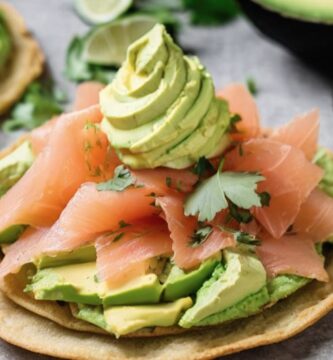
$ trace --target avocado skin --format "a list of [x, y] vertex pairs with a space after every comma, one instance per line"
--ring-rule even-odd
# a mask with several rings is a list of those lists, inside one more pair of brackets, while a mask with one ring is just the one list
[[332, 67], [333, 53], [331, 50], [333, 46], [333, 26], [322, 23], [317, 23], [285, 17], [281, 14], [268, 10], [257, 4], [251, 0], [238, 0], [243, 11], [260, 32], [286, 47], [295, 54], [319, 69], [329, 73], [332, 77], [333, 73]]

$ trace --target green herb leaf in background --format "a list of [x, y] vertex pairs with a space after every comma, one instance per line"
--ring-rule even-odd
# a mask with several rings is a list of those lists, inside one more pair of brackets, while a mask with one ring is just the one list
[[92, 80], [98, 81], [106, 84], [112, 81], [116, 73], [117, 68], [90, 64], [84, 59], [83, 54], [85, 38], [75, 37], [70, 44], [67, 50], [66, 61], [65, 74], [67, 78], [73, 81], [78, 82]]
[[250, 93], [255, 96], [258, 92], [258, 88], [256, 83], [254, 79], [250, 77], [246, 80], [247, 87]]
[[64, 94], [57, 91], [53, 91], [50, 86], [48, 88], [47, 86], [37, 82], [33, 82], [27, 89], [20, 101], [14, 106], [9, 116], [9, 119], [4, 122], [2, 127], [5, 132], [15, 131], [21, 129], [31, 130], [41, 125], [54, 116], [64, 112], [60, 103], [66, 101]]
[[185, 8], [191, 12], [191, 20], [193, 24], [210, 25], [214, 25], [222, 23], [229, 21], [234, 18], [239, 14], [239, 8], [235, 0], [182, 0]]
[[113, 178], [105, 182], [97, 184], [96, 187], [98, 191], [115, 191], [120, 192], [124, 190], [135, 183], [135, 179], [132, 175], [129, 169], [125, 168], [122, 164], [115, 169], [114, 176]]

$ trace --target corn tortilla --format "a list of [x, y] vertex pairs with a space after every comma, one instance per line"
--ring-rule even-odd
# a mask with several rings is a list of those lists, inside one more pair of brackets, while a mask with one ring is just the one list
[[[10, 343], [34, 352], [66, 359], [95, 360], [120, 360], [125, 359], [132, 360], [176, 360], [180, 359], [195, 360], [213, 359], [217, 357], [242, 351], [247, 349], [279, 342], [291, 337], [306, 329], [328, 313], [333, 309], [333, 250], [326, 255], [326, 267], [330, 280], [327, 284], [314, 281], [298, 291], [293, 295], [258, 314], [248, 318], [217, 326], [186, 330], [177, 327], [144, 329], [118, 340], [101, 329], [85, 322], [75, 318], [69, 305], [61, 304], [51, 301], [38, 301], [23, 291], [31, 269], [31, 265], [25, 265], [19, 273], [7, 276], [0, 285], [0, 338]], [[23, 136], [9, 148], [0, 152], [0, 159], [17, 146], [27, 138]]]
[[[176, 360], [180, 359], [197, 360], [209, 359], [264, 345], [280, 342], [297, 334], [313, 324], [333, 309], [333, 256], [332, 251], [327, 258], [327, 268], [330, 278], [329, 283], [321, 283], [314, 281], [291, 296], [259, 314], [242, 320], [237, 320], [231, 323], [209, 328], [203, 328], [195, 331], [160, 337], [128, 338], [117, 340], [112, 336], [95, 333], [95, 329], [85, 329], [70, 314], [68, 308], [61, 311], [57, 310], [58, 305], [47, 302], [37, 302], [18, 291], [17, 282], [12, 280], [16, 277], [11, 277], [2, 287], [11, 300], [0, 293], [0, 337], [8, 342], [31, 351], [61, 358], [89, 360], [102, 360], [143, 359], [147, 360], [170, 359]], [[44, 317], [49, 310], [48, 320]], [[76, 328], [81, 331], [72, 330]]]
[[22, 95], [29, 84], [42, 73], [44, 62], [44, 56], [38, 44], [33, 38], [27, 29], [24, 21], [20, 14], [9, 4], [1, 1], [0, 4], [0, 10], [4, 13], [6, 21], [13, 43], [14, 48], [9, 63], [6, 68], [5, 74], [0, 77], [0, 114], [5, 113]]

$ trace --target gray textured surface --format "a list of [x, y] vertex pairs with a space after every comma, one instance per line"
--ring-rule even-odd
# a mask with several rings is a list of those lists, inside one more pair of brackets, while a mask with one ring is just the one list
[[[257, 81], [260, 92], [257, 97], [264, 125], [272, 125], [287, 121], [295, 114], [306, 111], [314, 107], [320, 107], [322, 120], [321, 143], [327, 146], [333, 147], [333, 104], [332, 87], [329, 80], [316, 73], [302, 64], [291, 55], [257, 35], [250, 25], [242, 19], [224, 27], [206, 28], [184, 26], [180, 40], [183, 46], [199, 55], [214, 77], [217, 88], [232, 81], [244, 81], [250, 75]], [[60, 86], [72, 95], [73, 87], [62, 77], [65, 49], [72, 36], [85, 30], [85, 26], [73, 12], [70, 0], [10, 0], [9, 2], [16, 6], [25, 17], [30, 27], [42, 45], [47, 56], [49, 68]], [[281, 360], [328, 360], [333, 358], [333, 315], [332, 313], [310, 329], [294, 338], [283, 343], [252, 350], [223, 358], [227, 360], [255, 360], [260, 359]], [[47, 359], [0, 342], [0, 360], [32, 359], [41, 360]], [[9, 141], [8, 137], [0, 136], [0, 146]]]

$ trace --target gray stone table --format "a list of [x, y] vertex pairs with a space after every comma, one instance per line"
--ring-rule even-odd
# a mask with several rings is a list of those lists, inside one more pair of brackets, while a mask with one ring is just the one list
[[[180, 41], [183, 47], [197, 54], [213, 75], [217, 88], [233, 81], [243, 82], [250, 76], [256, 80], [260, 91], [257, 97], [264, 125], [278, 124], [287, 121], [294, 115], [316, 107], [320, 107], [322, 120], [321, 135], [322, 144], [333, 147], [333, 102], [331, 82], [301, 63], [287, 52], [258, 35], [244, 19], [240, 19], [223, 27], [202, 28], [184, 25], [181, 32]], [[73, 35], [82, 33], [87, 28], [74, 13], [71, 0], [9, 0], [24, 16], [30, 28], [40, 42], [47, 56], [48, 66], [59, 86], [72, 96], [74, 87], [63, 76], [65, 50]], [[282, 360], [328, 360], [333, 358], [333, 314], [331, 313], [311, 328], [294, 338], [283, 343], [252, 350], [226, 357], [225, 360], [255, 360], [259, 359]], [[0, 360], [33, 359], [46, 360], [47, 358], [15, 348], [0, 341]], [[10, 140], [8, 136], [0, 135], [0, 145], [3, 146]]]

